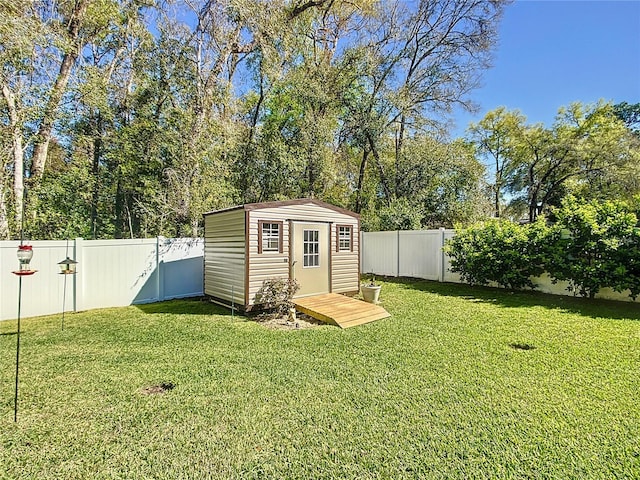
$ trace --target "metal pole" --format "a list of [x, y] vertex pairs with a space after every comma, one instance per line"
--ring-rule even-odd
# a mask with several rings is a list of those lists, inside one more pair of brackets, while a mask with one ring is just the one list
[[63, 293], [62, 314], [62, 320], [61, 329], [64, 330], [65, 307], [66, 294], [67, 280], [67, 275], [64, 275]]
[[[64, 330], [65, 305], [66, 299], [67, 276], [66, 274], [62, 276], [64, 276], [63, 291], [62, 313], [62, 318], [61, 329]], [[65, 257], [69, 259], [68, 255], [69, 241], [67, 238], [66, 243]]]
[[18, 395], [19, 373], [19, 363], [20, 345], [21, 325], [20, 321], [21, 313], [21, 298], [22, 278], [23, 277], [19, 276], [18, 308], [17, 329], [16, 361], [15, 380], [15, 386], [14, 409], [14, 422], [17, 422], [18, 402]]

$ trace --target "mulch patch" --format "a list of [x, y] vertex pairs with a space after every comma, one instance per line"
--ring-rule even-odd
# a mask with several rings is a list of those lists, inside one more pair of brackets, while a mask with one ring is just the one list
[[141, 389], [141, 393], [148, 395], [162, 394], [175, 388], [175, 384], [168, 382], [163, 382], [163, 383], [156, 385], [149, 386]]
[[257, 322], [267, 328], [279, 330], [297, 330], [317, 327], [323, 325], [328, 325], [308, 315], [297, 312], [295, 321], [289, 321], [288, 317], [267, 315], [255, 317]]

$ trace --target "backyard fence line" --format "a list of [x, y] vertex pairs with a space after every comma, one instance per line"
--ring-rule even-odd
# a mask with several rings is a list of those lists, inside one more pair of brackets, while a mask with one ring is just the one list
[[[375, 232], [361, 232], [361, 273], [368, 274], [397, 277], [408, 277], [424, 279], [442, 282], [464, 283], [459, 274], [450, 271], [450, 260], [443, 250], [447, 240], [455, 236], [455, 229], [442, 229], [436, 230], [393, 231]], [[537, 285], [536, 290], [546, 293], [557, 295], [571, 295], [568, 282], [560, 281], [553, 283], [548, 274], [544, 274], [539, 277], [532, 278], [533, 283]], [[620, 293], [608, 288], [602, 288], [595, 297], [620, 301], [632, 301], [628, 291]]]
[[[62, 313], [63, 303], [66, 311], [79, 311], [99, 308], [123, 306], [203, 295], [204, 251], [204, 238], [183, 238], [173, 239], [158, 237], [147, 239], [113, 240], [86, 240], [79, 238], [69, 241], [32, 241], [34, 255], [30, 265], [37, 273], [23, 278], [21, 316], [26, 317]], [[444, 282], [463, 283], [459, 275], [450, 271], [449, 257], [442, 251], [446, 241], [456, 235], [454, 229], [372, 232], [361, 232], [361, 273], [397, 277], [409, 277]], [[11, 272], [18, 269], [17, 251], [20, 241], [0, 241], [0, 321], [17, 318], [18, 292], [18, 278]], [[541, 292], [565, 295], [569, 294], [566, 281], [553, 284], [546, 274], [533, 280]], [[76, 275], [60, 275], [58, 263], [68, 255], [79, 262]], [[619, 293], [604, 289], [595, 297], [627, 301], [631, 300], [627, 293]], [[65, 277], [67, 284], [65, 293], [64, 285]]]
[[375, 232], [362, 232], [361, 245], [361, 269], [362, 273], [398, 277], [408, 277], [425, 279], [443, 282], [461, 282], [459, 275], [450, 271], [449, 257], [444, 253], [443, 248], [447, 240], [455, 235], [455, 230], [442, 228], [437, 230], [393, 231]]
[[[114, 240], [86, 240], [79, 238], [68, 241], [30, 241], [34, 254], [30, 266], [37, 271], [34, 275], [23, 277], [21, 311], [21, 316], [26, 317], [62, 313], [63, 303], [66, 311], [76, 311], [154, 302], [169, 299], [203, 295], [204, 242], [203, 238], [183, 238], [173, 239], [158, 237], [146, 239]], [[0, 241], [0, 320], [17, 318], [18, 292], [18, 278], [11, 272], [18, 269], [17, 251], [20, 241]], [[76, 275], [60, 275], [58, 263], [68, 255], [78, 262]], [[66, 295], [63, 299], [65, 278], [66, 276]]]

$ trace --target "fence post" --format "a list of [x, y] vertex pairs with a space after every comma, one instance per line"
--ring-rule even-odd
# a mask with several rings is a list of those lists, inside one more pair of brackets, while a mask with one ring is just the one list
[[396, 243], [396, 277], [400, 277], [400, 232], [401, 231], [397, 230]]
[[445, 240], [445, 229], [442, 227], [440, 227], [440, 246], [437, 252], [438, 258], [438, 282], [444, 282], [445, 273], [444, 268], [445, 270], [445, 254], [444, 250]]
[[[359, 274], [366, 273], [363, 268], [364, 264], [364, 253], [365, 251], [363, 247], [364, 237], [363, 231], [359, 229], [358, 257], [359, 263]], [[358, 280], [358, 285], [360, 282], [360, 277]], [[204, 285], [203, 287], [203, 292], [204, 290]]]
[[164, 300], [163, 262], [161, 258], [160, 250], [161, 242], [161, 237], [164, 241], [164, 238], [157, 235], [156, 240], [156, 297], [158, 302]]
[[84, 247], [83, 240], [80, 236], [74, 239], [73, 252], [74, 258], [78, 263], [79, 266], [78, 271], [73, 277], [73, 292], [72, 296], [73, 310], [75, 312], [84, 310], [84, 302], [84, 272], [86, 272], [86, 265], [84, 262]]

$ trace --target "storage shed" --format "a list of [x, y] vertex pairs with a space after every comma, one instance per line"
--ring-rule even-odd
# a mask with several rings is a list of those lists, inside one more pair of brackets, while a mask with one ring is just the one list
[[315, 199], [303, 199], [247, 204], [204, 214], [205, 235], [204, 272], [204, 293], [222, 303], [249, 311], [255, 302], [255, 295], [268, 278], [295, 278], [301, 286], [295, 298], [333, 292], [337, 293], [354, 294], [359, 291], [360, 262], [359, 257], [359, 215], [349, 211]]

